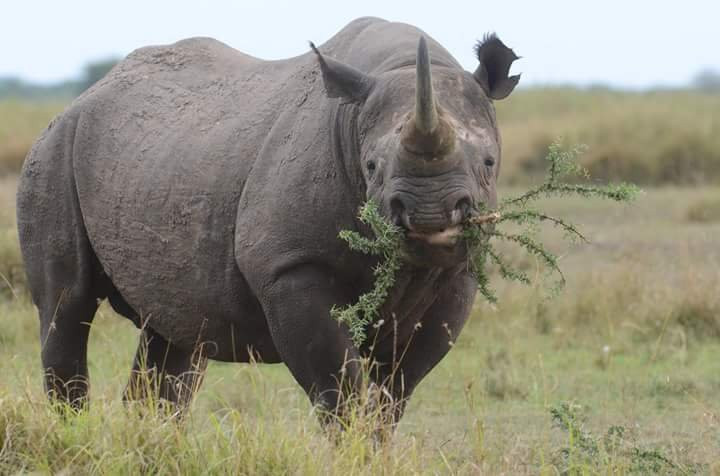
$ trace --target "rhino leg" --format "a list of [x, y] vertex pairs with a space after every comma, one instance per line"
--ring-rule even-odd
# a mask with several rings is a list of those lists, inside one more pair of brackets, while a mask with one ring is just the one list
[[66, 252], [60, 258], [54, 252], [48, 257], [37, 249], [27, 265], [29, 282], [33, 298], [39, 312], [41, 345], [41, 358], [45, 375], [45, 389], [51, 400], [69, 403], [74, 409], [80, 409], [86, 405], [89, 382], [87, 363], [87, 346], [90, 327], [102, 295], [100, 283], [103, 277], [94, 280], [95, 259], [84, 237], [80, 235], [60, 245]]
[[76, 120], [66, 113], [51, 123], [26, 158], [17, 191], [17, 215], [20, 244], [32, 299], [39, 312], [41, 341], [41, 358], [45, 374], [45, 388], [51, 400], [60, 400], [79, 408], [85, 405], [88, 389], [87, 344], [90, 325], [98, 305], [98, 299], [105, 298], [108, 281], [88, 239], [75, 187], [73, 168]]
[[81, 296], [71, 296], [68, 292], [59, 294], [58, 304], [54, 310], [48, 306], [41, 307], [40, 312], [42, 350], [41, 357], [45, 375], [45, 389], [51, 401], [65, 402], [78, 411], [86, 406], [89, 383], [87, 364], [87, 345], [90, 326], [97, 307], [96, 298], [85, 299]]
[[345, 329], [330, 317], [330, 311], [333, 305], [342, 305], [347, 299], [347, 290], [342, 289], [331, 274], [318, 267], [308, 265], [293, 268], [282, 275], [262, 291], [261, 300], [274, 343], [283, 361], [314, 404], [323, 410], [323, 424], [333, 421], [332, 415], [342, 416], [344, 403], [348, 397], [358, 390], [361, 368], [359, 355], [350, 340]]
[[452, 281], [439, 295], [437, 299], [421, 318], [422, 324], [412, 336], [408, 344], [397, 349], [396, 355], [402, 356], [399, 362], [392, 363], [392, 357], [379, 359], [387, 363], [379, 368], [378, 382], [387, 389], [392, 401], [385, 402], [388, 412], [386, 419], [394, 426], [399, 422], [409, 398], [417, 385], [443, 358], [453, 346], [467, 320], [474, 300], [476, 285], [472, 279], [464, 274]]
[[90, 328], [100, 299], [104, 298], [108, 280], [99, 269], [99, 264], [79, 223], [70, 221], [68, 229], [55, 230], [51, 236], [56, 237], [58, 241], [51, 241], [36, 245], [31, 254], [27, 254], [26, 266], [31, 293], [39, 312], [41, 345], [41, 358], [45, 375], [45, 389], [51, 400], [69, 403], [74, 409], [81, 409], [86, 405], [89, 382], [87, 363], [87, 347]]
[[203, 354], [201, 348], [191, 351], [180, 348], [173, 344], [149, 327], [144, 327], [141, 332], [140, 341], [136, 354], [130, 378], [125, 390], [123, 399], [126, 401], [137, 400], [155, 401], [159, 398], [170, 403], [175, 406], [181, 411], [187, 408], [195, 392], [200, 386], [208, 360]]

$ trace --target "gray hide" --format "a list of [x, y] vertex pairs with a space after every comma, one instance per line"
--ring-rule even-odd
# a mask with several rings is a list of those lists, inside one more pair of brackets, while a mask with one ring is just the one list
[[[344, 328], [330, 318], [330, 306], [347, 304], [371, 287], [374, 259], [351, 251], [337, 236], [340, 229], [363, 229], [355, 215], [368, 196], [378, 199], [386, 216], [392, 215], [389, 186], [408, 176], [407, 188], [417, 186], [416, 202], [404, 197], [402, 205], [419, 209], [450, 184], [446, 170], [433, 179], [432, 167], [393, 164], [394, 136], [413, 112], [416, 56], [422, 32], [412, 26], [370, 18], [356, 19], [318, 49], [323, 57], [341, 62], [377, 80], [368, 96], [333, 92], [333, 85], [324, 83], [316, 53], [279, 61], [261, 61], [206, 37], [136, 50], [53, 121], [34, 147], [24, 165], [18, 195], [18, 227], [32, 295], [40, 313], [47, 392], [78, 405], [87, 391], [86, 336], [99, 299], [108, 298], [115, 309], [143, 329], [139, 354], [144, 350], [159, 379], [182, 374], [207, 358], [226, 361], [284, 362], [315, 403], [335, 408], [340, 373], [344, 360], [372, 354], [380, 365], [374, 380], [394, 388], [393, 397], [407, 397], [418, 382], [449, 350], [468, 314], [476, 291], [459, 250], [436, 256], [429, 245], [418, 244], [418, 258], [405, 266], [383, 311], [384, 324], [371, 339], [376, 346], [353, 347]], [[492, 105], [493, 81], [502, 82], [508, 74], [491, 63], [469, 74], [435, 41], [427, 37], [429, 52], [441, 122], [454, 130], [452, 150], [482, 165], [453, 166], [467, 180], [464, 205], [494, 202], [500, 144]], [[391, 358], [412, 336], [412, 343], [394, 376], [390, 377]], [[374, 153], [384, 180], [368, 178], [364, 165]], [[357, 364], [349, 362], [344, 373], [350, 389], [356, 388]], [[413, 219], [426, 215], [404, 211], [402, 222], [413, 232]], [[182, 400], [175, 391], [159, 382], [163, 398]], [[515, 83], [495, 89], [508, 95]]]

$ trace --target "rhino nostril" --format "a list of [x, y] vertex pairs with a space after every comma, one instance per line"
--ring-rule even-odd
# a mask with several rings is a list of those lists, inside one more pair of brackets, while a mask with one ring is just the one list
[[390, 202], [391, 220], [394, 225], [401, 227], [406, 227], [406, 208], [404, 204], [399, 197], [393, 197]]
[[471, 201], [469, 197], [464, 197], [458, 201], [455, 206], [454, 210], [458, 211], [460, 215], [461, 221], [467, 219], [470, 215], [472, 206], [471, 205]]

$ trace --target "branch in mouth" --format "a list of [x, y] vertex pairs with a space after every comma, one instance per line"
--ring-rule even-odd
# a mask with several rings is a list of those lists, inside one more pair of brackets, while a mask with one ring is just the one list
[[448, 228], [442, 231], [433, 233], [420, 233], [412, 231], [408, 232], [408, 237], [425, 241], [430, 245], [451, 246], [456, 243], [462, 232], [461, 226], [453, 226], [455, 227]]
[[470, 217], [467, 221], [467, 223], [475, 225], [489, 224], [493, 224], [499, 221], [502, 215], [498, 212], [493, 212], [488, 214]]

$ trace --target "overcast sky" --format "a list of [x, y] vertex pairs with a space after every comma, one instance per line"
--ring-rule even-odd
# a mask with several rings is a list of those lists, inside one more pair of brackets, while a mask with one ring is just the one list
[[629, 0], [576, 1], [543, 0], [522, 2], [503, 0], [433, 1], [363, 0], [345, 1], [135, 0], [112, 2], [77, 0], [2, 0], [2, 24], [0, 30], [0, 76], [17, 76], [34, 81], [49, 82], [76, 76], [87, 61], [126, 54], [139, 46], [168, 43], [191, 36], [211, 36], [252, 55], [268, 59], [277, 59], [307, 52], [307, 41], [324, 42], [352, 19], [361, 16], [375, 16], [416, 25], [438, 40], [470, 71], [476, 67], [471, 47], [486, 31], [494, 31], [524, 59], [517, 62], [514, 71], [523, 73], [523, 84], [572, 83], [586, 85], [598, 83], [635, 88], [684, 85], [701, 69], [720, 70], [720, 1], [698, 0], [669, 1]]

